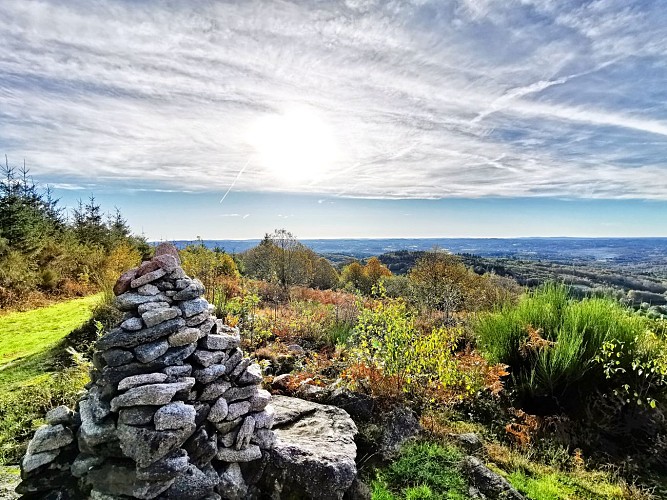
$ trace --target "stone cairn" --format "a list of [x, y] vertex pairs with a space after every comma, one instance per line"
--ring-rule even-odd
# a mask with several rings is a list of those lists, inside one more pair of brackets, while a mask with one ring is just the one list
[[274, 417], [270, 393], [261, 389], [262, 375], [260, 366], [246, 357], [240, 347], [240, 332], [212, 316], [212, 308], [202, 296], [205, 288], [198, 280], [185, 276], [175, 246], [164, 243], [157, 247], [154, 258], [123, 274], [114, 287], [116, 305], [125, 315], [120, 325], [101, 337], [96, 345], [90, 381], [74, 412], [63, 406], [51, 410], [46, 416], [48, 424], [37, 430], [29, 445], [21, 467], [22, 481], [16, 489], [25, 499], [40, 498], [58, 499], [77, 498], [111, 499], [130, 498], [198, 499], [243, 498], [247, 490], [243, 468], [261, 457], [275, 443], [272, 428]]

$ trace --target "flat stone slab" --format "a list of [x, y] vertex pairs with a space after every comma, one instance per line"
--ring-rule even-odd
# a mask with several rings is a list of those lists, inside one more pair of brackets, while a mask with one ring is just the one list
[[97, 341], [96, 348], [99, 350], [105, 350], [114, 347], [134, 347], [154, 341], [177, 331], [186, 324], [182, 318], [174, 318], [158, 324], [152, 327], [137, 331], [131, 332], [126, 331], [121, 328], [116, 328]]
[[116, 397], [111, 400], [111, 411], [116, 412], [122, 407], [126, 407], [146, 405], [164, 405], [170, 402], [176, 394], [178, 392], [189, 390], [194, 386], [195, 380], [191, 378], [188, 381], [168, 384], [153, 384], [136, 387], [130, 389], [126, 392]]
[[302, 494], [309, 498], [316, 498], [324, 500], [342, 500], [344, 492], [349, 489], [357, 475], [355, 460], [357, 451], [354, 439], [357, 429], [353, 421], [345, 411], [336, 407], [318, 404], [284, 396], [273, 396], [272, 404], [275, 409], [274, 431], [276, 439], [274, 446], [269, 452], [269, 461], [261, 481], [269, 491], [275, 490], [277, 483], [286, 491]]

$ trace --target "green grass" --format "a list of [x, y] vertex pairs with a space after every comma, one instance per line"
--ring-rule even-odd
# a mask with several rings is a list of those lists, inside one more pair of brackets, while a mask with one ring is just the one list
[[14, 312], [0, 317], [0, 389], [6, 390], [10, 387], [40, 375], [44, 372], [60, 341], [69, 333], [90, 318], [92, 310], [101, 300], [101, 294], [55, 304], [51, 306], [24, 312]]
[[88, 365], [82, 364], [67, 368], [59, 367], [58, 373], [50, 373], [54, 368], [54, 361], [63, 355], [63, 339], [73, 330], [77, 329], [90, 318], [94, 308], [101, 302], [102, 294], [80, 298], [25, 312], [14, 312], [0, 317], [0, 465], [16, 464], [24, 452], [28, 440], [37, 426], [43, 423], [42, 419], [46, 411], [60, 404], [73, 406], [78, 398], [77, 394], [88, 380]]
[[398, 459], [385, 469], [379, 472], [376, 479], [371, 484], [373, 500], [460, 500], [467, 499], [467, 483], [457, 467], [463, 455], [455, 447], [426, 442], [422, 442], [405, 446], [401, 451]]
[[[646, 333], [647, 321], [610, 299], [595, 299], [574, 300], [569, 297], [569, 291], [566, 286], [551, 284], [540, 288], [523, 297], [518, 304], [481, 316], [474, 326], [480, 347], [487, 353], [490, 361], [508, 364], [519, 393], [533, 397], [556, 397], [566, 400], [574, 390], [584, 393], [599, 388], [605, 384], [605, 377], [599, 364], [594, 361], [605, 341], [613, 340], [621, 342], [629, 352]], [[530, 328], [551, 344], [538, 347], [527, 344]]]

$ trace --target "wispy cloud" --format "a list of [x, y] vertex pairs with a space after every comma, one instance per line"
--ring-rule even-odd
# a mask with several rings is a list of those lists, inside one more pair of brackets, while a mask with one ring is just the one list
[[[667, 199], [667, 94], [667, 6], [659, 2], [595, 2], [528, 0], [518, 2], [426, 0], [311, 2], [305, 0], [183, 3], [107, 1], [3, 0], [0, 15], [10, 21], [0, 26], [0, 148], [17, 161], [25, 158], [39, 179], [62, 186], [106, 186], [114, 189], [216, 191], [222, 196], [230, 186], [243, 191], [292, 191], [334, 196], [381, 198], [503, 197], [530, 196]], [[307, 104], [333, 131], [339, 153], [329, 172], [314, 182], [285, 184], [264, 168], [247, 140], [247, 129], [259, 118]]]

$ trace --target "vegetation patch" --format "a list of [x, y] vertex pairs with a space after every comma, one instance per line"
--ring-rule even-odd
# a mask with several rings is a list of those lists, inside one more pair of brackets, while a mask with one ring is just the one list
[[13, 312], [0, 317], [0, 384], [4, 383], [8, 372], [15, 366], [23, 364], [28, 367], [39, 364], [43, 354], [51, 347], [76, 328], [82, 325], [91, 315], [92, 311], [101, 299], [101, 295], [97, 294], [83, 298], [62, 302], [51, 306], [24, 312]]
[[373, 500], [397, 500], [401, 499], [420, 500], [467, 499], [467, 482], [458, 469], [458, 465], [462, 457], [461, 453], [454, 447], [426, 442], [421, 442], [405, 446], [401, 451], [398, 459], [386, 468], [378, 472], [376, 478], [371, 485]]

